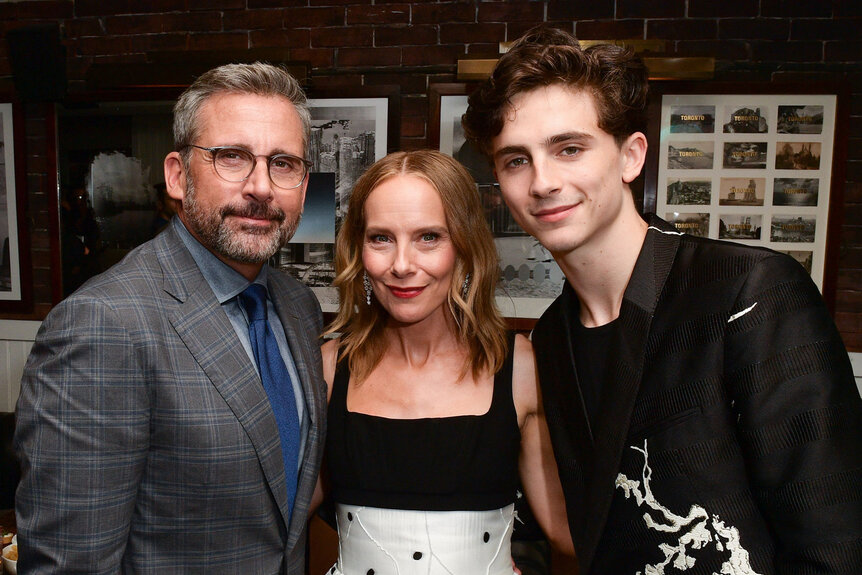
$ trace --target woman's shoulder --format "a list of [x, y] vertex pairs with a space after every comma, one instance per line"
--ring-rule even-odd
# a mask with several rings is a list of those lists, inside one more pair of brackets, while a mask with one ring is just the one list
[[323, 376], [327, 384], [328, 390], [328, 399], [331, 395], [333, 382], [335, 377], [336, 370], [340, 345], [340, 338], [333, 338], [326, 341], [321, 347], [321, 351], [323, 367]]
[[517, 333], [514, 338], [513, 361], [514, 365], [513, 367], [515, 371], [526, 368], [534, 368], [535, 362], [532, 343], [524, 334]]

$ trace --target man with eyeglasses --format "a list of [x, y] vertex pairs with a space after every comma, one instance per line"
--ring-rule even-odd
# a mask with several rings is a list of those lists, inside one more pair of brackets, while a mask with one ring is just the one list
[[178, 201], [178, 213], [166, 230], [55, 307], [42, 325], [25, 369], [18, 408], [16, 442], [23, 473], [16, 503], [20, 569], [27, 573], [304, 573], [307, 509], [320, 466], [327, 390], [321, 374], [318, 337], [322, 330], [321, 308], [308, 288], [265, 264], [294, 233], [302, 213], [310, 163], [303, 158], [311, 123], [305, 97], [296, 80], [279, 67], [259, 63], [221, 66], [204, 74], [182, 94], [174, 108], [174, 149], [163, 162], [167, 192]]

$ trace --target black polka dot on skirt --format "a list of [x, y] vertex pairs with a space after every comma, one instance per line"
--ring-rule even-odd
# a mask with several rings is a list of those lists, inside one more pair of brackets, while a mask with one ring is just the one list
[[416, 551], [415, 553], [414, 551], [413, 558], [414, 560], [418, 560], [422, 558], [423, 555], [422, 552]]
[[485, 532], [483, 536], [483, 538], [484, 542], [488, 543], [490, 539], [490, 535], [489, 532]]

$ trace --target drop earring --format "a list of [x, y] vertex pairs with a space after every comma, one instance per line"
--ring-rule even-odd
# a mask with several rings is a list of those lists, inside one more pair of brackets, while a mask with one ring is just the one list
[[465, 277], [465, 279], [463, 283], [461, 292], [462, 298], [466, 300], [469, 292], [469, 288], [471, 276], [472, 275], [468, 272]]
[[363, 280], [363, 284], [366, 298], [366, 303], [369, 307], [371, 304], [371, 296], [373, 289], [370, 281], [368, 277], [367, 272], [364, 272]]

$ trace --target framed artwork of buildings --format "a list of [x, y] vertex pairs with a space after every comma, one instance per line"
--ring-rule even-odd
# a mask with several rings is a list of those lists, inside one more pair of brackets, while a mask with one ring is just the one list
[[[538, 318], [562, 290], [564, 276], [551, 255], [540, 243], [521, 229], [511, 216], [503, 201], [500, 190], [487, 159], [469, 142], [465, 140], [460, 118], [467, 109], [467, 99], [471, 84], [432, 84], [429, 91], [431, 112], [431, 145], [459, 160], [473, 176], [485, 210], [485, 215], [494, 237], [500, 261], [500, 276], [496, 293], [497, 305], [506, 318], [531, 320]], [[516, 325], [527, 327], [531, 325], [529, 320]]]
[[317, 297], [324, 312], [336, 312], [338, 305], [337, 289], [331, 286], [335, 276], [334, 259], [335, 236], [346, 211], [352, 189], [357, 180], [368, 167], [398, 146], [398, 89], [384, 86], [367, 90], [349, 97], [331, 97], [327, 94], [311, 94], [309, 99], [312, 121], [307, 156], [312, 163], [302, 220], [293, 238], [274, 258], [274, 265], [286, 271], [310, 287]]
[[646, 187], [652, 209], [684, 233], [766, 247], [792, 255], [807, 270], [826, 299], [834, 291], [835, 245], [831, 232], [837, 231], [835, 191], [840, 189], [845, 144], [838, 121], [842, 114], [841, 90], [816, 92], [794, 86], [769, 86], [758, 89], [703, 85], [697, 92], [667, 88], [654, 97], [652, 138]]

